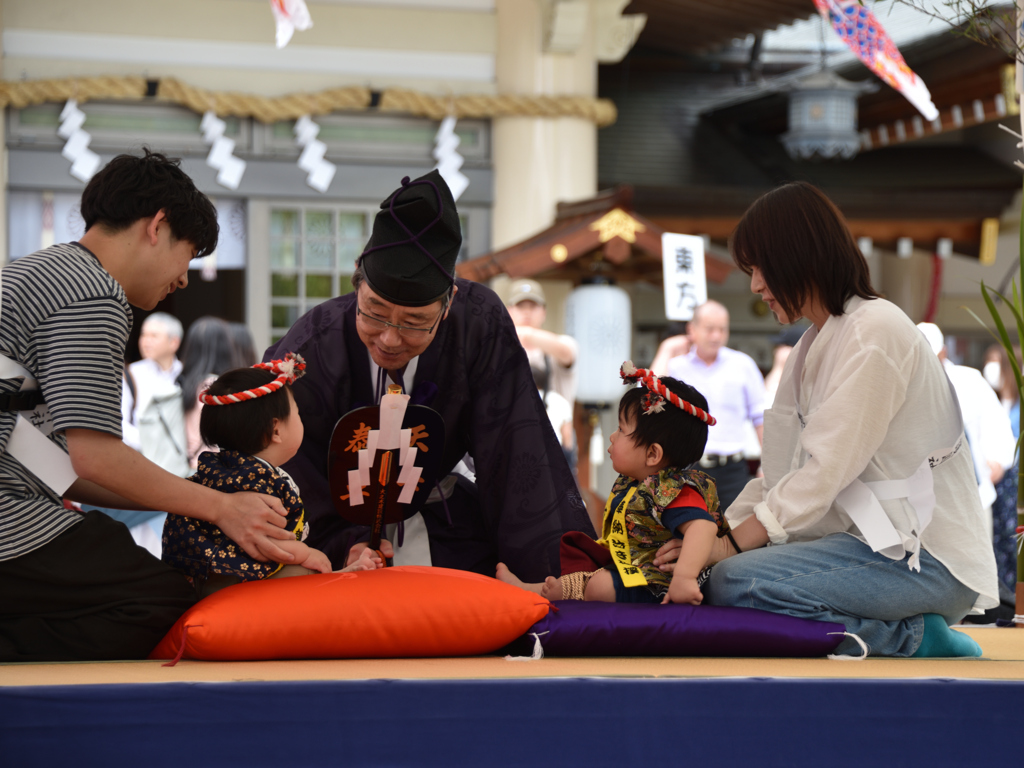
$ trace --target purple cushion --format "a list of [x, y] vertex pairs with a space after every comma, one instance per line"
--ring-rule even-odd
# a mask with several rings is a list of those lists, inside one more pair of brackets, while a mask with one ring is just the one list
[[535, 624], [524, 637], [532, 641], [531, 633], [537, 633], [547, 656], [685, 656], [752, 657], [820, 657], [831, 653], [843, 639], [844, 625], [797, 618], [748, 608], [710, 606], [629, 604], [579, 601], [556, 601], [547, 616]]

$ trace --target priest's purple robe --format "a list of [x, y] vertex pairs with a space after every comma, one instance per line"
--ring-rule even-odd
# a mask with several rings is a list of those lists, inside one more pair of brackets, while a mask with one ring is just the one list
[[[496, 562], [503, 562], [522, 579], [535, 582], [559, 573], [560, 535], [571, 530], [594, 534], [573, 477], [549, 421], [511, 318], [496, 294], [485, 286], [461, 279], [447, 319], [442, 321], [430, 346], [419, 356], [410, 401], [438, 410], [446, 425], [442, 478], [468, 453], [475, 460], [476, 488], [461, 480], [446, 509], [438, 502], [421, 509], [429, 532], [432, 564], [493, 575]], [[367, 537], [367, 528], [343, 521], [331, 502], [327, 476], [328, 447], [335, 423], [353, 408], [375, 404], [369, 354], [356, 331], [355, 292], [321, 303], [298, 320], [284, 337], [265, 352], [265, 361], [296, 351], [307, 361], [307, 373], [292, 388], [306, 430], [299, 453], [284, 466], [299, 485], [312, 533], [307, 543], [327, 553], [336, 568], [343, 566], [350, 545]]]

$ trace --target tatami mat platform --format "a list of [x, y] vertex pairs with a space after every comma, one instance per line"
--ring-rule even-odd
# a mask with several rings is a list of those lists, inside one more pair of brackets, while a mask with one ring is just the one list
[[11, 768], [36, 765], [115, 766], [393, 766], [616, 765], [667, 761], [667, 765], [819, 766], [1016, 764], [1021, 757], [1014, 736], [1024, 723], [1024, 630], [968, 627], [986, 654], [982, 659], [870, 659], [858, 662], [821, 659], [623, 658], [549, 658], [529, 662], [507, 661], [501, 657], [264, 662], [183, 662], [168, 668], [157, 662], [130, 662], [0, 665], [0, 764]]

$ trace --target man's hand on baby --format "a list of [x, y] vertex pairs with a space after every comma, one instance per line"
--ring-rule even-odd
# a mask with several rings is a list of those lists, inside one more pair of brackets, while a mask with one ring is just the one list
[[703, 595], [697, 584], [697, 579], [677, 576], [670, 583], [669, 590], [663, 600], [663, 604], [671, 603], [682, 604], [700, 605], [703, 600]]
[[294, 534], [284, 529], [286, 522], [286, 513], [280, 500], [274, 496], [249, 492], [242, 492], [233, 494], [224, 494], [224, 509], [214, 522], [226, 535], [244, 549], [250, 556], [259, 561], [270, 561], [288, 564], [293, 563], [293, 556], [277, 545], [274, 541], [294, 539]]
[[367, 546], [361, 550], [358, 558], [340, 572], [349, 572], [367, 570], [372, 570], [384, 567], [384, 563], [376, 552]]

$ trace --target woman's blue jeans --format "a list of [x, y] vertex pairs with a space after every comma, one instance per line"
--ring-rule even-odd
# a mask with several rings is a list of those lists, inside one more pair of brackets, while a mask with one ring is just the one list
[[[840, 532], [812, 542], [791, 543], [745, 552], [716, 564], [704, 589], [706, 604], [755, 608], [796, 617], [839, 623], [866, 642], [871, 656], [911, 656], [921, 644], [924, 613], [938, 613], [950, 624], [959, 622], [972, 608], [978, 594], [955, 579], [943, 565], [922, 549], [920, 573], [909, 570], [906, 558], [897, 562], [876, 553], [853, 536]], [[835, 653], [860, 655], [860, 648], [852, 638], [845, 638]]]

